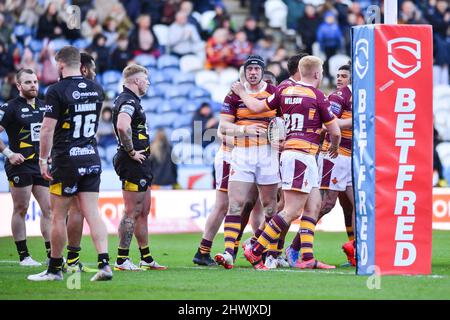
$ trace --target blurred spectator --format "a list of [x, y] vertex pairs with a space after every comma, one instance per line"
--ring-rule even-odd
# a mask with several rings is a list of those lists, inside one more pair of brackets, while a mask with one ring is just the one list
[[2, 85], [0, 89], [0, 96], [3, 101], [7, 101], [12, 99], [18, 96], [19, 92], [16, 86], [15, 77], [16, 73], [14, 72], [10, 72], [6, 77], [2, 83]]
[[288, 8], [287, 13], [287, 17], [286, 21], [287, 25], [287, 29], [298, 30], [299, 24], [299, 22], [302, 18], [304, 14], [304, 10], [305, 6], [303, 0], [283, 0], [283, 1], [287, 6]]
[[215, 13], [216, 13], [214, 17], [211, 21], [208, 27], [208, 33], [211, 35], [216, 29], [221, 28], [227, 29], [230, 35], [234, 34], [236, 29], [234, 24], [231, 19], [230, 15], [228, 14], [224, 5], [220, 3], [215, 5]]
[[132, 32], [129, 38], [129, 47], [131, 52], [134, 57], [140, 54], [149, 54], [159, 58], [160, 53], [158, 40], [151, 27], [152, 25], [152, 21], [150, 15], [146, 14], [143, 14], [138, 17], [137, 24], [136, 28]]
[[232, 49], [233, 53], [233, 58], [231, 63], [233, 67], [239, 68], [245, 61], [250, 54], [251, 56], [252, 50], [252, 44], [248, 41], [247, 40], [246, 34], [244, 31], [240, 31], [235, 34], [235, 39], [231, 44]]
[[336, 21], [336, 18], [333, 12], [327, 11], [324, 17], [324, 21], [319, 27], [317, 31], [317, 39], [320, 45], [320, 50], [324, 53], [326, 57], [326, 61], [324, 63], [324, 75], [331, 81], [328, 64], [329, 60], [333, 55], [337, 53], [338, 49], [340, 49], [343, 37], [338, 25]]
[[243, 29], [247, 36], [247, 40], [254, 44], [265, 36], [263, 30], [258, 26], [257, 22], [254, 17], [250, 16], [245, 21], [245, 23]]
[[299, 27], [297, 30], [301, 36], [303, 45], [304, 45], [304, 49], [307, 53], [312, 54], [312, 46], [316, 39], [316, 31], [318, 28], [320, 21], [317, 15], [316, 8], [309, 4], [305, 6], [305, 14], [303, 18], [299, 22]]
[[118, 38], [117, 25], [117, 21], [112, 16], [108, 16], [105, 20], [103, 24], [103, 33], [106, 38], [106, 45], [107, 47], [111, 47], [116, 44]]
[[206, 11], [212, 11], [214, 10], [216, 5], [219, 4], [223, 4], [221, 0], [195, 0], [194, 3], [194, 11], [196, 11], [200, 13], [201, 14], [205, 12]]
[[180, 57], [187, 54], [195, 54], [200, 51], [204, 51], [204, 45], [194, 25], [188, 23], [187, 13], [181, 11], [176, 14], [176, 18], [175, 22], [170, 25], [169, 30], [169, 36], [168, 43], [170, 48], [170, 52]]
[[34, 60], [33, 53], [28, 47], [25, 47], [22, 54], [20, 63], [16, 66], [16, 70], [25, 69], [29, 69], [34, 70], [39, 80], [41, 76], [41, 68], [39, 64]]
[[133, 27], [133, 23], [132, 23], [127, 15], [126, 11], [120, 2], [116, 4], [111, 7], [111, 11], [109, 15], [114, 18], [117, 22], [117, 30], [118, 34], [119, 34], [123, 33], [128, 34]]
[[141, 11], [141, 2], [143, 1], [137, 0], [120, 0], [120, 1], [124, 7], [128, 16], [132, 21], [136, 21], [136, 20], [139, 15]]
[[269, 62], [265, 70], [270, 72], [275, 76], [278, 83], [282, 83], [281, 82], [289, 77], [289, 74], [286, 69], [283, 68], [279, 62]]
[[172, 160], [171, 153], [172, 155], [172, 148], [168, 140], [164, 129], [159, 128], [156, 133], [155, 139], [151, 144], [151, 165], [153, 177], [152, 187], [156, 187], [156, 189], [163, 187], [164, 188], [177, 188], [177, 166]]
[[412, 1], [409, 0], [405, 1], [401, 4], [401, 9], [399, 13], [399, 17], [398, 22], [400, 24], [421, 24], [428, 23], [423, 18], [421, 11], [417, 9], [416, 5], [412, 2]]
[[254, 54], [260, 56], [265, 60], [266, 64], [272, 56], [273, 57], [277, 49], [277, 46], [272, 35], [267, 35], [263, 37], [263, 38], [259, 40], [254, 48]]
[[214, 116], [210, 104], [204, 101], [199, 107], [194, 114], [192, 121], [192, 135], [195, 144], [195, 139], [199, 134], [198, 130], [201, 130], [202, 143], [202, 147], [205, 148], [209, 144], [214, 141], [207, 141], [204, 137], [205, 132], [210, 129], [217, 128], [219, 122]]
[[7, 44], [11, 43], [11, 39], [12, 29], [9, 25], [5, 23], [5, 17], [1, 12], [0, 15], [0, 42], [7, 45]]
[[439, 143], [443, 141], [440, 137], [438, 132], [435, 127], [433, 127], [434, 131], [434, 136], [433, 161], [433, 168], [434, 172], [438, 175], [438, 181], [437, 186], [442, 187], [447, 187], [449, 186], [447, 181], [444, 176], [443, 171], [443, 167], [438, 153], [437, 152], [436, 148]]
[[197, 31], [202, 39], [206, 39], [206, 32], [203, 31], [199, 22], [192, 14], [193, 10], [193, 5], [192, 1], [182, 1], [180, 5], [180, 7], [179, 11], [186, 13], [188, 17], [188, 23], [194, 25]]
[[0, 85], [2, 80], [2, 79], [6, 77], [8, 73], [14, 71], [12, 57], [7, 49], [7, 48], [4, 43], [0, 41]]
[[101, 112], [101, 116], [99, 120], [98, 128], [96, 136], [98, 143], [101, 147], [105, 148], [111, 145], [115, 145], [117, 142], [114, 132], [112, 121], [112, 110], [110, 106], [104, 106]]
[[81, 27], [81, 33], [83, 37], [84, 38], [90, 41], [92, 41], [95, 35], [100, 33], [104, 30], [98, 20], [98, 15], [96, 11], [92, 9], [88, 11], [86, 16], [86, 20], [82, 22]]
[[49, 2], [44, 14], [39, 18], [38, 26], [37, 31], [37, 38], [42, 39], [46, 38], [53, 39], [63, 36], [63, 32], [65, 27], [65, 23], [58, 17], [56, 4], [53, 2]]
[[166, 0], [163, 7], [161, 21], [162, 24], [170, 25], [171, 24], [175, 21], [175, 16], [178, 10], [180, 0]]
[[109, 55], [110, 49], [106, 45], [106, 37], [101, 33], [95, 35], [91, 45], [86, 49], [92, 56], [96, 62], [96, 70], [99, 75], [106, 71], [108, 67]]
[[113, 51], [110, 56], [109, 64], [109, 68], [113, 70], [121, 71], [125, 68], [132, 57], [130, 50], [128, 48], [128, 36], [125, 34], [120, 34], [118, 39], [116, 48]]
[[161, 23], [161, 19], [165, 0], [142, 0], [144, 1], [139, 1], [141, 2], [141, 6], [140, 15], [145, 14], [146, 14], [150, 15], [151, 19], [154, 23], [154, 24], [158, 24]]
[[[266, 0], [250, 0], [250, 5], [249, 12], [251, 16], [252, 16], [258, 21], [260, 20], [261, 10], [263, 9], [263, 5], [265, 1]], [[240, 0], [240, 6], [245, 8], [247, 0]]]
[[287, 53], [286, 49], [282, 46], [280, 46], [275, 52], [273, 56], [269, 58], [269, 61], [272, 62], [277, 62], [282, 63], [288, 59]]
[[24, 9], [21, 13], [18, 22], [26, 25], [29, 27], [36, 27], [38, 23], [39, 19], [39, 17], [43, 14], [44, 10], [43, 9], [39, 4], [37, 0], [26, 0]]
[[230, 66], [233, 59], [233, 52], [231, 47], [228, 43], [228, 30], [219, 28], [214, 32], [212, 37], [207, 41], [206, 48], [206, 58], [205, 69], [213, 69], [220, 70]]
[[44, 40], [44, 45], [42, 49], [39, 57], [39, 61], [42, 65], [42, 74], [40, 80], [43, 85], [47, 86], [57, 82], [59, 78], [59, 72], [56, 64], [55, 57], [55, 52], [49, 42]]

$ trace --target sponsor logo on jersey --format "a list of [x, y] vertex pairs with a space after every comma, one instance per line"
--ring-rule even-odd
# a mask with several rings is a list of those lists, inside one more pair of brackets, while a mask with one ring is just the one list
[[144, 187], [146, 183], [146, 180], [145, 179], [141, 179], [140, 182], [141, 187]]
[[89, 155], [95, 154], [95, 151], [93, 147], [91, 146], [89, 146], [87, 147], [82, 148], [78, 147], [74, 147], [70, 149], [69, 154], [72, 157], [80, 156]]
[[79, 91], [75, 91], [72, 93], [72, 97], [77, 100], [78, 100], [81, 96]]
[[51, 105], [45, 105], [45, 112], [51, 113], [52, 111], [53, 106]]
[[86, 88], [87, 86], [87, 84], [83, 82], [82, 82], [78, 84], [78, 87], [82, 89]]
[[21, 117], [22, 118], [32, 117], [34, 115], [32, 114], [22, 114]]
[[82, 168], [78, 168], [78, 172], [80, 176], [84, 176], [86, 173], [87, 169], [84, 167], [80, 167]]
[[83, 92], [75, 91], [72, 93], [72, 97], [76, 100], [77, 100], [81, 98], [88, 97], [99, 96], [98, 92], [94, 91], [90, 92]]
[[334, 114], [338, 114], [340, 113], [342, 108], [341, 105], [333, 101], [331, 101], [330, 104], [331, 109]]
[[5, 113], [4, 111], [0, 110], [0, 120], [1, 122], [3, 118]]
[[73, 194], [77, 191], [77, 187], [76, 185], [72, 187], [68, 187], [64, 188], [64, 192], [67, 194]]
[[22, 107], [21, 112], [27, 112], [30, 110], [27, 108], [23, 108]]
[[18, 176], [14, 176], [13, 179], [14, 183], [17, 183], [15, 184], [19, 183], [20, 179], [20, 177]]

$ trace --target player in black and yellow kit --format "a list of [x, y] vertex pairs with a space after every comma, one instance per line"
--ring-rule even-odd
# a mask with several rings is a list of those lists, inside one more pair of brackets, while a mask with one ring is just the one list
[[13, 212], [11, 226], [19, 257], [21, 266], [41, 266], [39, 262], [33, 260], [28, 251], [26, 240], [26, 230], [25, 219], [32, 192], [41, 209], [40, 228], [45, 241], [48, 257], [50, 252], [50, 208], [48, 190], [48, 182], [41, 176], [38, 163], [39, 151], [39, 137], [41, 125], [45, 109], [43, 102], [37, 98], [38, 90], [38, 81], [35, 72], [30, 69], [21, 69], [16, 76], [16, 81], [19, 92], [19, 96], [9, 101], [0, 107], [0, 132], [6, 130], [9, 142], [9, 148], [0, 139], [0, 150], [6, 158], [5, 169], [10, 186], [10, 191], [13, 202]]
[[[137, 65], [129, 65], [123, 71], [123, 92], [114, 100], [113, 117], [113, 126], [119, 143], [118, 150], [113, 160], [115, 170], [122, 182], [122, 190], [124, 202], [124, 214], [119, 226], [119, 245], [117, 259], [114, 270], [130, 270], [134, 271], [155, 269], [160, 270], [167, 268], [158, 264], [151, 256], [148, 244], [148, 219], [151, 203], [150, 187], [152, 180], [150, 161], [150, 143], [146, 116], [140, 102], [140, 96], [145, 95], [149, 85], [147, 68]], [[129, 248], [133, 234], [136, 236], [141, 255], [139, 267], [133, 264], [129, 257]]]
[[[46, 109], [41, 129], [39, 164], [42, 176], [50, 182], [50, 201], [53, 214], [51, 236], [51, 256], [48, 270], [27, 278], [33, 281], [42, 281], [63, 280], [61, 271], [63, 262], [62, 254], [66, 241], [66, 220], [73, 197], [77, 196], [81, 212], [87, 221], [89, 226], [94, 244], [98, 253], [98, 265], [99, 271], [92, 277], [91, 281], [112, 280], [112, 273], [109, 263], [109, 256], [107, 252], [107, 234], [106, 227], [98, 213], [98, 195], [100, 182], [101, 164], [95, 137], [98, 125], [99, 116], [104, 98], [104, 93], [102, 89], [97, 83], [83, 77], [80, 72], [80, 53], [74, 46], [65, 46], [57, 53], [55, 58], [61, 77], [59, 82], [49, 87], [45, 99], [45, 105]], [[51, 158], [51, 169], [48, 167]]]

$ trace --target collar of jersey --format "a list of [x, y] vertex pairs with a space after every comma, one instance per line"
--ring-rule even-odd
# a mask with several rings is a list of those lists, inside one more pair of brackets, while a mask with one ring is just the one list
[[60, 79], [62, 80], [71, 79], [80, 80], [84, 79], [82, 75], [77, 75], [79, 76], [68, 76]]
[[19, 95], [18, 94], [17, 98], [20, 102], [32, 107], [34, 109], [36, 108], [37, 102], [37, 96], [35, 99], [35, 103], [34, 105], [30, 104], [28, 104], [27, 100], [23, 97]]
[[133, 91], [124, 86], [123, 85], [123, 90], [132, 95], [140, 102], [141, 100]]

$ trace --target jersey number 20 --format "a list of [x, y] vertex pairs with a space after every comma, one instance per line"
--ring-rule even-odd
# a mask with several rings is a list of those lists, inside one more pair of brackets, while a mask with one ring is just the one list
[[301, 114], [295, 113], [293, 114], [284, 114], [285, 125], [287, 129], [287, 132], [291, 131], [300, 131], [303, 129], [304, 121], [304, 116]]
[[81, 136], [81, 130], [83, 135], [83, 136], [87, 138], [92, 137], [95, 133], [95, 127], [97, 118], [97, 114], [88, 114], [84, 116], [84, 122], [83, 120], [83, 116], [81, 115], [77, 115], [72, 119], [75, 123], [75, 125], [73, 135], [74, 138], [80, 138]]

